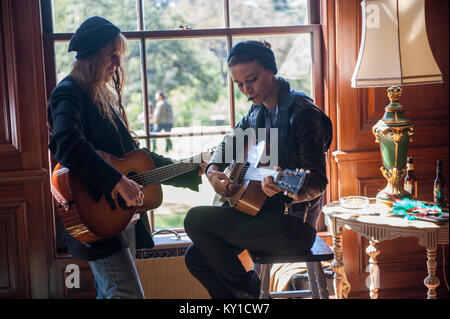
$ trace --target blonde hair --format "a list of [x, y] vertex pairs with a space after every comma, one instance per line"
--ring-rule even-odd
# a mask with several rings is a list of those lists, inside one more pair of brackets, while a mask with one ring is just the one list
[[109, 82], [104, 82], [104, 74], [106, 70], [104, 66], [105, 61], [105, 47], [111, 43], [111, 51], [106, 54], [113, 54], [124, 55], [128, 50], [126, 38], [120, 33], [112, 39], [100, 50], [87, 58], [75, 61], [71, 74], [74, 79], [88, 95], [98, 109], [101, 115], [110, 120], [113, 125], [117, 128], [113, 118], [113, 108], [129, 130], [128, 120], [122, 102], [122, 90], [125, 83], [125, 73], [122, 66], [118, 67]]

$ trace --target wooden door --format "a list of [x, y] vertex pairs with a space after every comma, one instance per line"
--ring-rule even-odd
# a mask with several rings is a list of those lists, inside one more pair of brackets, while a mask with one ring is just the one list
[[0, 5], [0, 297], [37, 298], [47, 298], [49, 294], [48, 280], [49, 274], [48, 267], [53, 250], [53, 223], [50, 211], [51, 200], [49, 188], [45, 95], [45, 80], [43, 66], [39, 1], [17, 0], [1, 0]]

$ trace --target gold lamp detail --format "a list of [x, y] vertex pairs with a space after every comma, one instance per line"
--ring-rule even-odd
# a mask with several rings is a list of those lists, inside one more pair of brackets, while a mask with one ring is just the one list
[[383, 166], [380, 169], [387, 182], [387, 186], [376, 195], [377, 201], [391, 206], [393, 202], [392, 196], [399, 198], [409, 198], [410, 194], [404, 190], [403, 181], [406, 171], [406, 161], [408, 145], [412, 140], [414, 130], [411, 121], [404, 116], [404, 108], [399, 102], [402, 90], [399, 86], [438, 83], [443, 83], [442, 74], [433, 56], [426, 33], [425, 14], [425, 0], [363, 0], [361, 4], [362, 8], [362, 34], [360, 48], [356, 66], [351, 81], [351, 86], [355, 88], [372, 87], [388, 87], [387, 94], [390, 102], [385, 108], [383, 118], [379, 120], [372, 129], [376, 142], [379, 143]]

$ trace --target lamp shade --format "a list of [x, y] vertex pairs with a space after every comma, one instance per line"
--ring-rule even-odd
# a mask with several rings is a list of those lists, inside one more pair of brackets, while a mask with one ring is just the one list
[[362, 32], [361, 43], [357, 63], [351, 81], [351, 87], [382, 87], [437, 83], [443, 83], [442, 74], [433, 56], [426, 33], [425, 14], [425, 0], [365, 0], [361, 2], [362, 8]]

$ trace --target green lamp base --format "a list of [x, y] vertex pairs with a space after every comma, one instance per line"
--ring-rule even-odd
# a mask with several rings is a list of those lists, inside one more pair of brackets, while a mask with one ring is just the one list
[[411, 194], [404, 190], [403, 184], [406, 173], [406, 161], [408, 145], [414, 132], [411, 122], [403, 115], [404, 107], [397, 102], [401, 95], [401, 89], [398, 87], [390, 87], [387, 91], [391, 103], [385, 107], [385, 112], [383, 118], [371, 129], [376, 138], [376, 142], [380, 144], [380, 149], [383, 165], [380, 169], [388, 183], [386, 187], [377, 194], [376, 201], [391, 206], [395, 201], [394, 197], [399, 199], [406, 198], [411, 198]]

